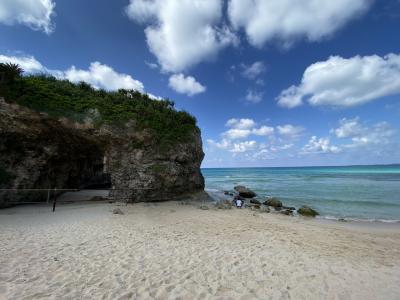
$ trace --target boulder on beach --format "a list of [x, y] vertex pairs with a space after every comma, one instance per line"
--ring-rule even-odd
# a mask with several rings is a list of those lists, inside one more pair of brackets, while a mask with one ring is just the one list
[[279, 199], [272, 197], [274, 198], [271, 198], [267, 200], [263, 203], [264, 205], [271, 206], [276, 208], [278, 207], [282, 207], [282, 203]]
[[250, 203], [258, 205], [261, 205], [262, 204], [259, 200], [255, 199], [251, 199], [250, 202]]
[[301, 206], [303, 207], [299, 208], [297, 212], [301, 215], [304, 216], [311, 217], [315, 217], [315, 216], [319, 215], [319, 213], [313, 209], [307, 206]]
[[235, 186], [234, 188], [239, 194], [241, 196], [245, 198], [254, 198], [256, 195], [256, 193], [248, 188], [244, 186], [240, 186], [239, 184], [239, 186]]

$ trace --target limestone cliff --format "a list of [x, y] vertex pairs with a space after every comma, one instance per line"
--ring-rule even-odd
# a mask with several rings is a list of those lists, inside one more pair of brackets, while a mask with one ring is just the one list
[[0, 191], [0, 207], [20, 202], [40, 201], [46, 199], [46, 192], [26, 191], [18, 191], [18, 189], [45, 189], [49, 188], [72, 189], [109, 184], [112, 189], [111, 195], [118, 201], [138, 202], [147, 201], [158, 201], [176, 199], [204, 190], [204, 180], [200, 170], [200, 165], [204, 155], [199, 129], [194, 130], [186, 141], [177, 143], [170, 147], [165, 147], [159, 142], [158, 137], [144, 127], [138, 128], [134, 119], [121, 126], [104, 125], [94, 126], [90, 118], [82, 123], [51, 117], [44, 113], [39, 113], [20, 105], [7, 103], [1, 99], [0, 104], [0, 189], [17, 189], [13, 191]]

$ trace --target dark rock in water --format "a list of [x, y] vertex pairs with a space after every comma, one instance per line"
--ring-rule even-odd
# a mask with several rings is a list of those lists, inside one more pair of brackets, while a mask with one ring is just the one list
[[117, 208], [113, 209], [113, 214], [117, 214], [122, 215], [124, 214], [121, 209]]
[[239, 194], [241, 196], [245, 198], [254, 198], [256, 195], [256, 193], [244, 186], [242, 186], [238, 185], [240, 186], [235, 186], [234, 188]]
[[288, 210], [294, 211], [297, 209], [294, 207], [290, 207], [282, 206], [282, 208]]
[[265, 201], [263, 204], [268, 206], [277, 207], [281, 207], [283, 206], [281, 201], [277, 198], [273, 197], [274, 198], [271, 198]]
[[262, 204], [259, 200], [255, 199], [251, 199], [250, 202], [250, 203], [260, 205]]
[[237, 195], [235, 197], [234, 195], [234, 200], [245, 200], [245, 198], [241, 197], [243, 196]]
[[224, 195], [233, 196], [235, 195], [231, 192], [229, 191], [228, 191], [224, 191]]
[[277, 211], [281, 211], [282, 209], [282, 207], [274, 207], [274, 210]]
[[319, 215], [319, 213], [313, 209], [307, 206], [301, 206], [303, 207], [299, 208], [297, 212], [301, 215], [303, 216], [314, 217], [318, 215]]
[[257, 210], [261, 209], [261, 205], [255, 204], [256, 205], [252, 205], [251, 208], [253, 210]]
[[232, 209], [232, 205], [231, 201], [225, 200], [220, 200], [222, 201], [218, 201], [215, 205], [216, 208], [219, 209]]
[[339, 218], [338, 221], [341, 222], [347, 222], [347, 220], [343, 218]]

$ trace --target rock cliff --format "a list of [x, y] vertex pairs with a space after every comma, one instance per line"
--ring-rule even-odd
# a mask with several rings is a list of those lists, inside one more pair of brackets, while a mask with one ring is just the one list
[[0, 191], [0, 208], [20, 202], [42, 201], [46, 199], [47, 192], [29, 191], [17, 191], [21, 189], [46, 189], [50, 188], [65, 189], [87, 188], [91, 186], [108, 185], [112, 188], [111, 195], [118, 201], [136, 202], [178, 199], [204, 190], [204, 180], [200, 170], [200, 165], [204, 156], [199, 128], [195, 128], [186, 141], [177, 143], [166, 148], [151, 131], [137, 126], [134, 118], [121, 126], [105, 124], [96, 127], [90, 118], [82, 122], [74, 122], [68, 119], [50, 117], [46, 114], [37, 112], [20, 105], [7, 103], [0, 99], [0, 189], [16, 189]]

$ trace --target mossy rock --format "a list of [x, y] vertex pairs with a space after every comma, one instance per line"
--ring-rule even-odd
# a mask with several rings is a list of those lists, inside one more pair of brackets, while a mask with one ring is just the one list
[[271, 198], [267, 200], [263, 203], [264, 205], [271, 206], [276, 208], [277, 207], [282, 207], [283, 205], [281, 201], [277, 198], [273, 197], [274, 198]]
[[318, 215], [319, 215], [319, 213], [313, 209], [307, 206], [303, 206], [297, 210], [298, 214], [302, 215], [303, 216], [310, 217], [314, 217]]

